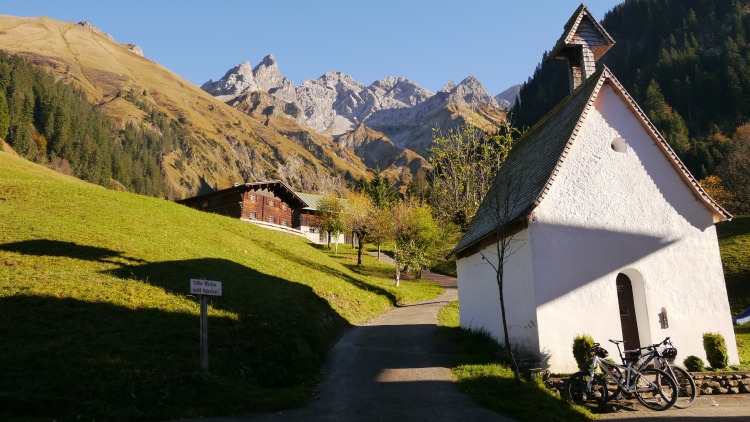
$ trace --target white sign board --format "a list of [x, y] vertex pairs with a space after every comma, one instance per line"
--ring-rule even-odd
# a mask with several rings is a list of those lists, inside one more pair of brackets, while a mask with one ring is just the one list
[[190, 294], [203, 295], [222, 296], [222, 283], [218, 281], [205, 280], [199, 279], [190, 279]]

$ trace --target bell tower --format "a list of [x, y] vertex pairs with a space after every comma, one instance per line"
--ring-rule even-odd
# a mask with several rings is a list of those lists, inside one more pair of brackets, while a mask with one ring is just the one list
[[586, 79], [595, 72], [595, 63], [614, 45], [615, 41], [593, 17], [585, 5], [581, 4], [566, 24], [563, 34], [546, 60], [564, 60], [568, 62], [570, 93], [584, 83]]

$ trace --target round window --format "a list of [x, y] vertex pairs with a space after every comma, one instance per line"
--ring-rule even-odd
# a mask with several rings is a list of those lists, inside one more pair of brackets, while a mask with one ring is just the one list
[[627, 145], [626, 141], [622, 138], [621, 137], [618, 137], [614, 138], [611, 144], [611, 148], [615, 151], [617, 152], [624, 153], [627, 151]]

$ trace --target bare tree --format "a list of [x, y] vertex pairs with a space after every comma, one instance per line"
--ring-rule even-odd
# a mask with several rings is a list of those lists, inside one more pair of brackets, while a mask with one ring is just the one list
[[498, 287], [504, 338], [503, 341], [505, 350], [509, 357], [516, 381], [521, 381], [518, 365], [513, 352], [509, 334], [506, 311], [505, 288], [506, 279], [505, 274], [506, 265], [511, 256], [523, 246], [523, 242], [517, 239], [516, 235], [523, 229], [523, 222], [515, 217], [515, 210], [520, 201], [520, 181], [515, 179], [511, 171], [504, 171], [495, 182], [495, 186], [490, 191], [485, 200], [493, 214], [494, 234], [494, 251], [487, 253], [480, 251], [483, 260], [493, 268], [496, 276], [496, 282]]
[[451, 221], [465, 229], [475, 214], [497, 171], [510, 150], [513, 128], [507, 121], [499, 128], [493, 128], [496, 132], [488, 133], [468, 123], [446, 133], [435, 129], [430, 153], [430, 162], [434, 168], [431, 181], [430, 202], [443, 221]]

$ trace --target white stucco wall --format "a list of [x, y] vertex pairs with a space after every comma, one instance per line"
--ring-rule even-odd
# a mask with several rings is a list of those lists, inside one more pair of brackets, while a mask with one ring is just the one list
[[[514, 348], [526, 354], [537, 353], [539, 350], [538, 335], [536, 327], [536, 313], [533, 287], [530, 249], [528, 239], [528, 231], [524, 230], [514, 236], [513, 253], [507, 261], [505, 275], [506, 313], [508, 317], [509, 335]], [[460, 309], [460, 322], [462, 328], [486, 330], [502, 343], [504, 339], [498, 289], [495, 270], [483, 259], [479, 253], [457, 260], [458, 290]], [[481, 252], [496, 265], [498, 260], [495, 245], [484, 248]]]
[[[727, 341], [732, 363], [738, 363], [737, 352], [715, 230], [709, 210], [699, 202], [625, 104], [609, 86], [604, 85], [548, 194], [533, 214], [534, 220], [528, 230], [528, 249], [533, 275], [540, 349], [548, 355], [552, 371], [566, 372], [576, 370], [571, 350], [572, 339], [579, 333], [590, 334], [614, 355], [617, 349], [607, 339], [622, 339], [615, 280], [618, 273], [624, 272], [632, 280], [641, 345], [651, 344], [670, 335], [679, 351], [678, 361], [692, 354], [705, 359], [701, 334], [709, 331], [721, 333]], [[478, 318], [480, 312], [464, 310], [464, 297], [479, 305], [477, 294], [462, 291], [459, 285], [463, 326], [464, 312], [470, 312]], [[488, 276], [468, 267], [476, 263], [475, 257], [461, 259], [463, 271], [475, 278]], [[627, 146], [624, 152], [615, 152], [610, 145], [615, 138], [622, 138]], [[658, 316], [663, 307], [668, 311], [669, 328], [661, 329]], [[522, 301], [528, 301], [529, 292], [522, 292]]]

